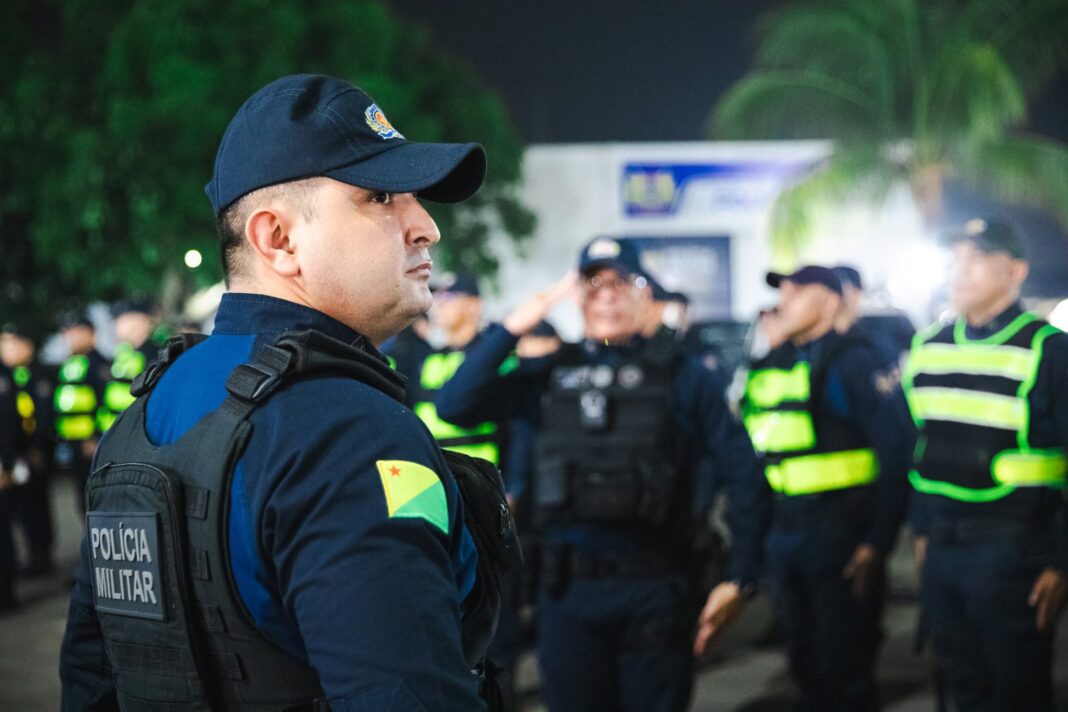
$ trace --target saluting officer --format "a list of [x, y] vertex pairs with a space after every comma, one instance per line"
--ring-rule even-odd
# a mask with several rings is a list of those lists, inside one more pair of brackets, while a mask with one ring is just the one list
[[757, 452], [762, 454], [765, 475], [775, 496], [766, 560], [773, 604], [784, 631], [791, 670], [801, 689], [803, 710], [858, 712], [878, 707], [874, 667], [881, 637], [880, 622], [884, 599], [884, 561], [892, 549], [905, 509], [908, 489], [906, 478], [911, 429], [899, 385], [883, 367], [883, 359], [868, 341], [834, 331], [843, 289], [831, 269], [808, 265], [789, 275], [769, 273], [767, 283], [781, 292], [773, 323], [786, 341], [772, 350], [750, 371], [742, 407], [744, 421]]
[[953, 236], [952, 303], [959, 316], [952, 323], [934, 325], [916, 335], [904, 374], [906, 395], [920, 434], [910, 478], [916, 492], [914, 518], [919, 537], [917, 549], [922, 565], [922, 601], [951, 707], [962, 712], [1015, 709], [1041, 712], [1054, 710], [1051, 669], [1055, 623], [1064, 606], [1068, 589], [1068, 517], [1063, 497], [1068, 439], [1068, 336], [1021, 307], [1020, 292], [1029, 270], [1020, 236], [1008, 222], [974, 218]]
[[[465, 426], [479, 418], [516, 416], [515, 408], [534, 408], [526, 415], [536, 429], [532, 507], [543, 534], [539, 608], [539, 652], [545, 698], [551, 710], [681, 710], [687, 706], [691, 693], [694, 652], [700, 654], [755, 590], [769, 492], [745, 432], [726, 407], [722, 380], [700, 361], [681, 352], [675, 339], [646, 339], [640, 336], [650, 297], [649, 279], [632, 244], [604, 237], [583, 248], [578, 265], [585, 340], [561, 347], [556, 353], [502, 374], [501, 368], [515, 348], [518, 338], [532, 330], [575, 285], [574, 275], [522, 305], [498, 325], [490, 326], [436, 399], [440, 416]], [[695, 520], [706, 515], [691, 508], [700, 459], [712, 457], [729, 490], [728, 518], [735, 535], [729, 579], [711, 591], [695, 591], [686, 573]], [[692, 638], [697, 606], [708, 595], [696, 641]]]
[[[420, 200], [458, 202], [473, 195], [485, 177], [485, 154], [478, 144], [422, 144], [407, 141], [370, 97], [347, 81], [321, 75], [294, 75], [271, 82], [243, 103], [221, 139], [207, 192], [216, 217], [229, 292], [222, 299], [211, 337], [177, 337], [134, 390], [142, 394], [104, 436], [87, 492], [90, 535], [83, 547], [61, 657], [64, 709], [482, 710], [476, 675], [495, 617], [488, 568], [498, 555], [460, 476], [403, 401], [403, 383], [375, 347], [430, 307], [430, 251], [441, 235]], [[491, 512], [497, 527], [503, 519], [496, 503]]]

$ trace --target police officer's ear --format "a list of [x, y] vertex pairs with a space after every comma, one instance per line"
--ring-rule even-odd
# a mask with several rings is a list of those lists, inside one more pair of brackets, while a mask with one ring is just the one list
[[1029, 262], [1024, 259], [1013, 259], [1011, 263], [1011, 276], [1013, 283], [1017, 288], [1021, 287], [1026, 280], [1029, 274]]
[[284, 204], [271, 202], [259, 207], [250, 213], [245, 226], [245, 236], [252, 253], [252, 260], [262, 264], [281, 276], [288, 277], [298, 276], [300, 270], [296, 257], [296, 245], [292, 237], [292, 230], [295, 224], [296, 212]]

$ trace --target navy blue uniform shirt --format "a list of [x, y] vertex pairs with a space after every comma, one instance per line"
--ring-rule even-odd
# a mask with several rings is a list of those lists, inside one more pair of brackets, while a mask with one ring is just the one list
[[[726, 516], [734, 539], [728, 577], [746, 582], [755, 580], [759, 573], [764, 533], [770, 509], [770, 492], [744, 428], [732, 415], [724, 399], [724, 385], [718, 375], [696, 358], [684, 356], [674, 374], [674, 418], [680, 430], [691, 445], [690, 462], [699, 473], [711, 473], [713, 469], [696, 467], [703, 457], [713, 457], [715, 477], [723, 477], [730, 502]], [[536, 408], [555, 360], [552, 356], [526, 363], [502, 376], [498, 368], [515, 348], [518, 339], [499, 324], [485, 330], [477, 347], [470, 350], [463, 365], [439, 393], [435, 401], [440, 417], [466, 426], [481, 418], [503, 419], [524, 415], [536, 424]], [[576, 545], [613, 547], [628, 544], [602, 529], [575, 526], [555, 534]], [[609, 363], [623, 355], [620, 349], [586, 342], [585, 346], [590, 363]]]
[[[1038, 524], [1050, 522], [1059, 527], [1057, 566], [1068, 575], [1068, 507], [1060, 491], [1043, 487], [1021, 487], [1002, 499], [985, 503], [966, 503], [935, 495], [915, 493], [910, 520], [918, 535], [927, 534], [932, 526], [959, 518], [979, 515], [1002, 516]], [[1040, 436], [1043, 442], [1055, 442], [1061, 447], [1068, 447], [1068, 334], [1059, 333], [1046, 338], [1035, 384], [1028, 397], [1031, 415], [1030, 421], [1031, 433]], [[966, 336], [970, 339], [988, 338], [1003, 328], [1024, 312], [1018, 302], [981, 327], [966, 326]]]
[[[437, 446], [417, 417], [401, 404], [355, 379], [330, 377], [297, 381], [277, 393], [251, 415], [252, 437], [232, 479], [229, 533], [231, 564], [238, 593], [266, 638], [314, 667], [333, 710], [480, 710], [475, 681], [463, 658], [460, 631], [462, 603], [475, 584], [477, 560], [473, 542], [463, 523], [462, 499]], [[147, 412], [148, 436], [156, 444], [172, 443], [224, 400], [226, 379], [234, 367], [251, 359], [256, 349], [285, 331], [313, 328], [351, 344], [361, 337], [320, 312], [282, 300], [251, 294], [225, 294], [212, 336], [182, 356], [167, 371], [150, 396]], [[106, 708], [113, 689], [93, 605], [85, 545], [76, 581], [61, 659], [65, 709]], [[442, 479], [448, 499], [448, 533], [422, 518], [390, 518], [378, 469], [378, 460], [405, 460], [430, 468]]]
[[[827, 364], [819, 407], [824, 406], [839, 418], [854, 423], [866, 442], [875, 453], [879, 468], [879, 475], [874, 486], [874, 515], [864, 542], [887, 554], [893, 548], [898, 531], [906, 513], [910, 485], [907, 478], [914, 438], [914, 430], [895, 370], [885, 363], [885, 355], [869, 343], [867, 348], [846, 348], [831, 356], [831, 361]], [[798, 356], [814, 364], [819, 362], [821, 352], [836, 334], [829, 334], [797, 348]]]

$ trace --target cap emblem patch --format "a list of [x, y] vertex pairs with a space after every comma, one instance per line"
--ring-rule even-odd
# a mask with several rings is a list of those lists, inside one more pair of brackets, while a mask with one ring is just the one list
[[589, 258], [598, 259], [611, 259], [619, 256], [621, 252], [621, 248], [618, 242], [608, 239], [598, 240], [591, 244], [588, 250], [588, 254]]
[[378, 135], [384, 139], [391, 139], [395, 138], [404, 139], [404, 136], [394, 128], [388, 119], [376, 103], [372, 103], [365, 111], [365, 119], [368, 126]]

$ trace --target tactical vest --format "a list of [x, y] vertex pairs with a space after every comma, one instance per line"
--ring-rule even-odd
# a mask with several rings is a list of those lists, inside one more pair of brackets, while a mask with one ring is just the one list
[[617, 365], [591, 364], [579, 344], [567, 344], [559, 351], [541, 406], [541, 426], [537, 444], [534, 489], [534, 516], [538, 523], [621, 525], [645, 524], [656, 528], [668, 526], [683, 503], [682, 488], [687, 485], [673, 413], [673, 377], [674, 347], [666, 341], [651, 341]]
[[791, 347], [781, 347], [771, 352], [759, 366], [750, 371], [742, 404], [743, 420], [757, 454], [761, 456], [771, 490], [787, 496], [808, 495], [869, 485], [878, 477], [877, 458], [854, 425], [816, 407], [823, 390], [825, 369], [832, 359], [858, 341], [833, 334], [824, 345], [818, 363], [797, 359]]
[[1029, 313], [1023, 313], [994, 335], [983, 339], [968, 339], [965, 319], [943, 327], [937, 325], [915, 337], [902, 380], [910, 410], [920, 432], [910, 479], [917, 491], [965, 502], [988, 502], [1004, 498], [1018, 487], [1064, 487], [1067, 461], [1061, 443], [1039, 441], [1031, 431], [1030, 393], [1034, 386], [1042, 357], [1044, 341], [1059, 330]]
[[89, 357], [85, 355], [76, 354], [69, 357], [62, 365], [59, 372], [58, 384], [54, 396], [56, 431], [60, 440], [77, 442], [91, 439], [97, 432], [97, 413], [99, 406], [96, 390], [87, 382], [91, 363]]
[[32, 374], [29, 368], [25, 366], [18, 366], [11, 370], [17, 393], [16, 396], [17, 408], [21, 420], [23, 432], [27, 435], [34, 435], [37, 429], [36, 406], [34, 398], [29, 389], [32, 378]]
[[[423, 363], [420, 375], [420, 386], [425, 398], [413, 406], [414, 411], [426, 425], [440, 446], [444, 449], [487, 460], [498, 466], [500, 461], [500, 436], [497, 423], [489, 421], [481, 423], [472, 428], [464, 428], [445, 421], [439, 417], [433, 400], [434, 396], [453, 376], [465, 359], [464, 351], [449, 351], [430, 353]], [[507, 368], [510, 362], [506, 360], [506, 365], [502, 369]]]
[[97, 417], [99, 430], [104, 433], [110, 428], [117, 416], [132, 404], [135, 399], [131, 392], [131, 385], [134, 379], [144, 371], [147, 365], [145, 354], [126, 343], [119, 343], [116, 347], [115, 355], [111, 368], [112, 379], [105, 385], [103, 406], [98, 412]]
[[[188, 335], [171, 339], [158, 361], [136, 378], [131, 389], [136, 401], [118, 418], [98, 449], [95, 469], [85, 491], [95, 607], [114, 674], [120, 705], [124, 711], [229, 709], [263, 712], [328, 709], [314, 669], [265, 639], [242, 602], [232, 577], [227, 536], [232, 474], [251, 436], [250, 414], [275, 392], [299, 377], [351, 376], [401, 401], [405, 381], [370, 354], [314, 331], [283, 335], [251, 362], [236, 367], [227, 381], [228, 398], [173, 444], [156, 448], [147, 438], [145, 424], [146, 397], [165, 369], [187, 347], [205, 337]], [[502, 564], [520, 555], [498, 475], [492, 482], [485, 469], [448, 459], [465, 500], [466, 521], [480, 554], [476, 590], [464, 601], [462, 637], [471, 667], [482, 659], [496, 625]]]

